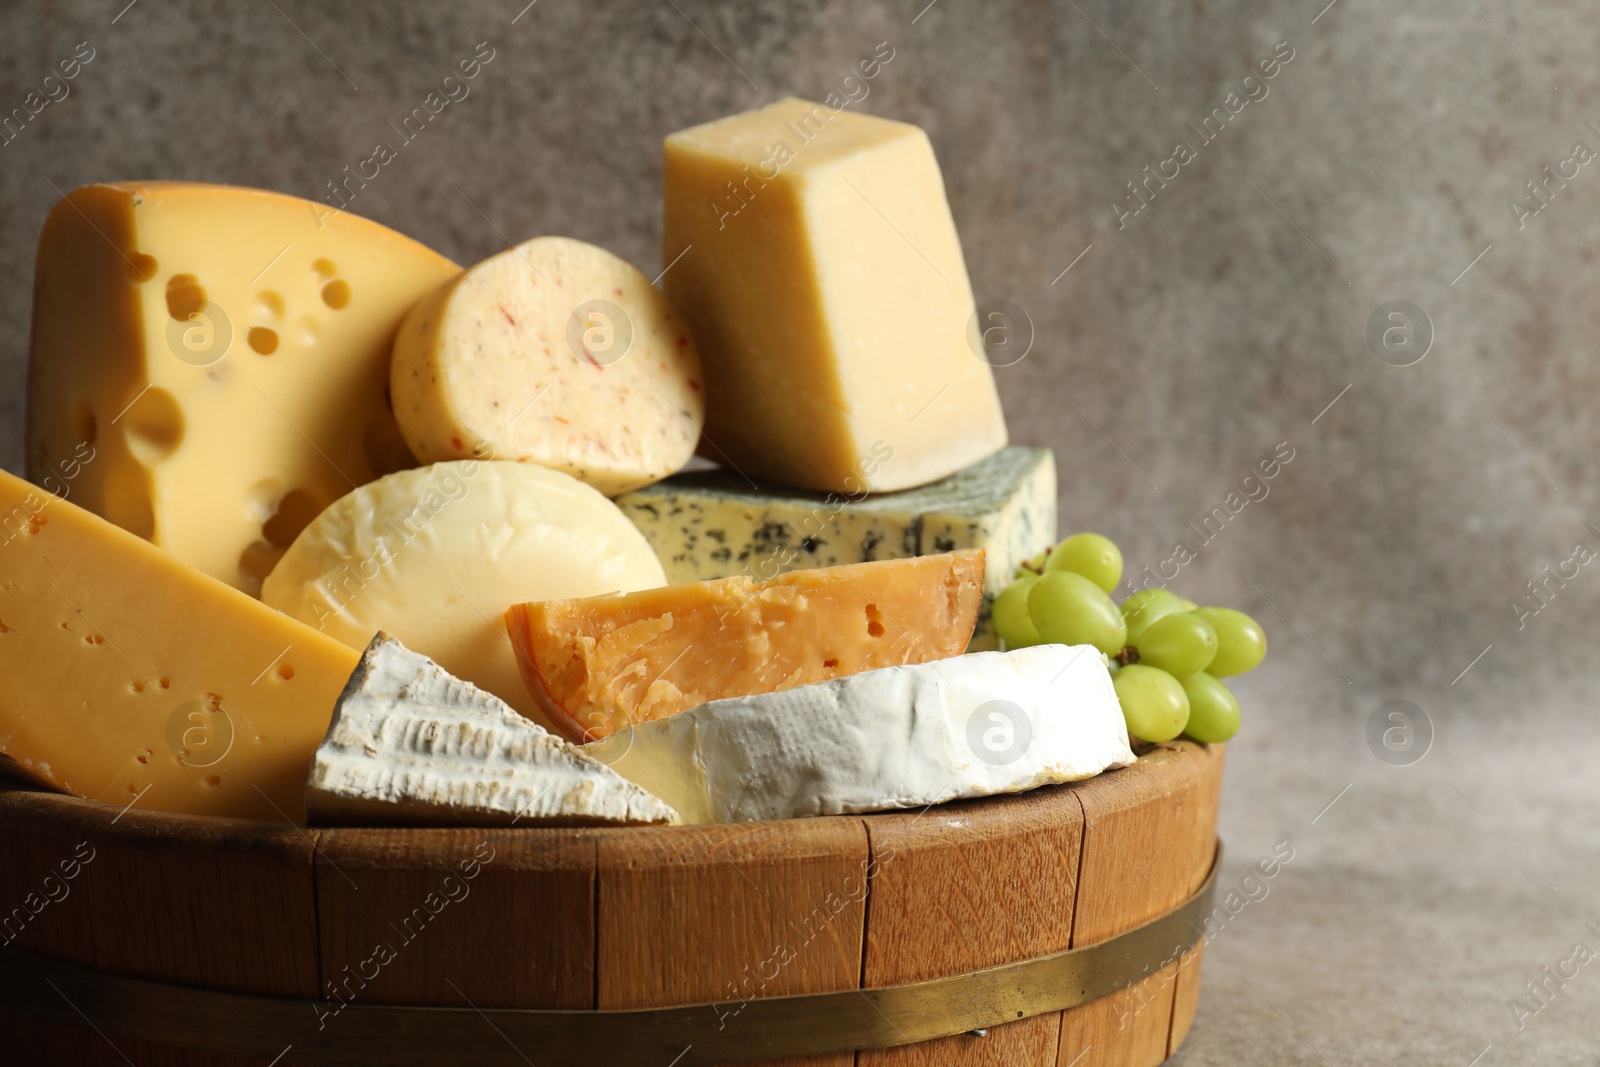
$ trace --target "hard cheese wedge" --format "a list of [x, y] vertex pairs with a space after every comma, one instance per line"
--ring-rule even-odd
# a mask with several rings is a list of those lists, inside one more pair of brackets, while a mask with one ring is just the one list
[[[413, 465], [386, 401], [390, 347], [399, 322], [414, 301], [460, 271], [452, 262], [384, 226], [292, 197], [229, 186], [156, 181], [81, 187], [55, 206], [45, 224], [38, 249], [29, 387], [28, 477], [153, 542], [210, 575], [252, 593], [303, 525], [334, 499], [379, 475]], [[85, 443], [97, 457], [66, 478], [67, 466]]]
[[305, 799], [309, 820], [324, 825], [582, 825], [674, 823], [680, 820], [669, 806], [574, 746], [521, 717], [502, 701], [454, 677], [428, 659], [381, 633], [366, 650], [336, 705], [327, 736], [317, 751]]
[[975, 306], [958, 239], [930, 142], [918, 127], [789, 98], [762, 108], [675, 133], [665, 143], [663, 285], [699, 345], [707, 386], [706, 455], [754, 476], [812, 489], [850, 493], [897, 490], [935, 481], [1004, 446], [1007, 436], [991, 369], [970, 335]]
[[302, 792], [314, 751], [358, 653], [196, 570], [112, 524], [0, 471], [0, 750], [30, 777], [61, 790], [118, 805], [279, 821], [303, 821]]
[[1056, 535], [1056, 474], [1053, 454], [1047, 449], [1010, 446], [947, 478], [921, 488], [894, 493], [840, 498], [768, 485], [754, 488], [734, 471], [722, 470], [684, 473], [618, 498], [616, 504], [650, 540], [672, 584], [745, 574], [760, 579], [793, 570], [913, 556], [970, 547], [986, 550], [985, 596], [970, 651], [997, 647], [988, 609], [994, 596], [1010, 582], [1017, 565], [1053, 543]]
[[382, 629], [459, 676], [500, 697], [525, 714], [537, 714], [537, 708], [523, 683], [503, 627], [504, 612], [512, 603], [653, 588], [664, 583], [661, 567], [641, 534], [597, 491], [567, 475], [528, 463], [463, 460], [395, 473], [345, 495], [308, 525], [265, 581], [263, 601], [359, 651]]
[[969, 642], [982, 596], [983, 550], [969, 549], [953, 553], [790, 573], [764, 583], [738, 577], [651, 590], [630, 595], [512, 605], [505, 618], [523, 676], [546, 718], [575, 741], [601, 738], [632, 724], [666, 717], [719, 698], [771, 692], [890, 664], [918, 663], [959, 654]]
[[731, 822], [919, 807], [953, 799], [1015, 792], [1083, 778], [1134, 762], [1119, 704], [1103, 656], [1090, 646], [1043, 645], [1009, 652], [982, 652], [925, 664], [885, 668], [769, 694], [719, 700], [669, 719], [638, 725], [592, 746], [596, 757], [670, 803], [688, 823]]
[[612, 496], [678, 470], [692, 455], [700, 435], [704, 407], [700, 363], [684, 324], [649, 278], [621, 258], [590, 244], [562, 237], [539, 237], [479, 263], [418, 303], [406, 317], [395, 342], [391, 366], [392, 397], [401, 431], [415, 454], [426, 462], [485, 456], [536, 463], [568, 473]]

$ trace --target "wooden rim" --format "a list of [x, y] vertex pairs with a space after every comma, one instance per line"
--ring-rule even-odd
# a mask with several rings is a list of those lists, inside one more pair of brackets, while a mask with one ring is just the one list
[[[941, 1062], [1041, 1067], [1070, 1062], [1156, 1065], [1180, 1043], [1193, 1017], [1202, 944], [1191, 939], [1146, 948], [1114, 983], [1083, 963], [1113, 951], [1071, 956], [1185, 911], [1213, 872], [1223, 749], [1181, 742], [1160, 746], [1129, 767], [1075, 784], [906, 812], [700, 827], [449, 829], [312, 829], [112, 807], [50, 794], [0, 789], [0, 942], [42, 959], [57, 992], [31, 967], [31, 995], [0, 995], [0, 1022], [38, 1063], [221, 1063], [192, 1043], [205, 1013], [138, 1021], [116, 1038], [131, 1003], [162, 1005], [180, 996], [292, 1006], [289, 1029], [251, 1032], [265, 1042], [255, 1063], [409, 1062], [430, 1023], [442, 1010], [480, 1028], [473, 1056], [560, 1062], [548, 1036], [518, 1036], [516, 1049], [479, 1014], [583, 1020], [584, 1053], [567, 1062], [649, 1062], [690, 1025], [672, 1012], [709, 1017], [710, 1036], [686, 1037], [659, 1062], [718, 1063], [726, 1054], [765, 1059], [802, 1050], [840, 1047], [821, 1024], [786, 1022], [784, 1003], [826, 1004], [830, 1018], [863, 1013], [844, 1034], [865, 1065], [908, 1065], [929, 1054]], [[380, 1032], [355, 1055], [313, 1052], [324, 1030], [335, 1036], [369, 1026]], [[450, 875], [472, 891], [430, 920], [415, 906]], [[929, 1011], [928, 990], [950, 979], [966, 988], [944, 1015]], [[1019, 992], [1016, 975], [1062, 968], [1037, 994]], [[379, 974], [367, 956], [384, 939], [399, 953]], [[917, 1007], [901, 1017], [875, 1003], [881, 989]], [[855, 1053], [814, 1054], [812, 1067], [849, 1067]], [[769, 1035], [774, 1045], [721, 1045], [742, 1033]], [[78, 972], [133, 982], [100, 992]], [[655, 1043], [600, 1052], [603, 1037]], [[794, 958], [771, 959], [775, 940], [793, 944]], [[34, 898], [37, 915], [5, 909]], [[393, 1040], [394, 1060], [373, 1058]], [[989, 1026], [983, 1039], [954, 1035]]]
[[[1203, 919], [1210, 910], [1222, 853], [1220, 841], [1210, 869], [1199, 891], [1172, 911], [1123, 934], [1090, 946], [927, 981], [858, 990], [640, 1010], [548, 1010], [350, 1005], [330, 1027], [328, 1006], [319, 1002], [228, 994], [89, 971], [16, 950], [0, 953], [0, 989], [14, 1006], [69, 1022], [90, 1016], [108, 1034], [172, 1043], [232, 1055], [270, 1057], [293, 1049], [297, 1063], [334, 1066], [359, 1062], [384, 1067], [458, 1056], [465, 1051], [486, 1067], [527, 1062], [518, 1048], [536, 1049], [545, 1063], [673, 1063], [688, 1067], [714, 1067], [750, 1059], [893, 1047], [967, 1033], [1087, 1003], [1133, 984], [1179, 961], [1203, 936]], [[485, 1022], [505, 1040], [495, 1042]]]

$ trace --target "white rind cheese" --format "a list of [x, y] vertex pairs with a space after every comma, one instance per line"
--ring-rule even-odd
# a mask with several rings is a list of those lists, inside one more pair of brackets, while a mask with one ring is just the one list
[[570, 744], [525, 719], [500, 700], [455, 677], [387, 635], [379, 634], [367, 649], [337, 703], [327, 736], [317, 751], [305, 795], [309, 820], [325, 825], [566, 825], [678, 823], [674, 809]]
[[1010, 582], [1017, 565], [1053, 543], [1056, 536], [1056, 467], [1050, 449], [1009, 446], [943, 480], [917, 489], [849, 498], [768, 485], [757, 488], [736, 472], [725, 470], [686, 472], [618, 498], [615, 503], [645, 536], [661, 560], [670, 584], [746, 575], [762, 581], [785, 571], [908, 557], [977, 546], [986, 550], [985, 597], [970, 650], [994, 649], [997, 644], [990, 619], [991, 600]]
[[641, 724], [587, 747], [588, 752], [670, 803], [688, 823], [732, 822], [922, 807], [948, 800], [1016, 792], [1085, 778], [1135, 761], [1104, 657], [1090, 646], [1041, 645], [1009, 652], [980, 652], [919, 665], [884, 668], [775, 693], [715, 701], [667, 719]]
[[628, 592], [665, 585], [662, 570], [644, 537], [602, 494], [571, 476], [536, 465], [497, 460], [461, 460], [398, 472], [348, 493], [316, 517], [297, 538], [263, 584], [262, 601], [359, 651], [381, 630], [536, 720], [539, 710], [521, 677], [502, 614], [514, 603]]

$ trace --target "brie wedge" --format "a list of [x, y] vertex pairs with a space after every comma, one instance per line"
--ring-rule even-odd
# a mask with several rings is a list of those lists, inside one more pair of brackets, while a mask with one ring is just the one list
[[458, 678], [381, 632], [368, 647], [337, 701], [328, 733], [316, 752], [305, 798], [309, 821], [324, 825], [626, 825], [680, 822], [673, 808], [575, 747], [519, 715], [500, 699]]
[[921, 807], [953, 799], [1010, 793], [1084, 778], [1134, 762], [1122, 713], [1103, 655], [1091, 647], [1055, 644], [1004, 652], [984, 651], [917, 665], [882, 668], [768, 694], [717, 700], [669, 718], [640, 724], [585, 747], [586, 751], [674, 806], [687, 823], [731, 822]]

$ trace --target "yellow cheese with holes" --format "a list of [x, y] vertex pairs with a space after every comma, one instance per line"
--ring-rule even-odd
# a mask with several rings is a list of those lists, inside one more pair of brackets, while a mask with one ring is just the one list
[[0, 748], [10, 770], [63, 791], [120, 806], [280, 821], [303, 821], [303, 793], [313, 756], [360, 653], [199, 572], [128, 532], [7, 473], [0, 471]]
[[[387, 402], [389, 351], [399, 322], [415, 301], [460, 271], [451, 261], [377, 223], [292, 197], [229, 186], [160, 182], [95, 185], [78, 189], [56, 205], [46, 221], [38, 249], [29, 383], [28, 474], [31, 479], [151, 541], [215, 578], [251, 593], [305, 524], [335, 499], [385, 473], [414, 465]], [[82, 445], [97, 457], [62, 477]]]
[[944, 478], [1006, 445], [1007, 436], [992, 372], [974, 328], [974, 300], [936, 159], [926, 136], [918, 127], [789, 98], [762, 108], [675, 133], [665, 142], [663, 285], [699, 347], [707, 394], [704, 455], [751, 475], [806, 488], [852, 494], [904, 489]]

